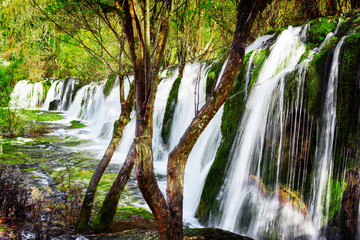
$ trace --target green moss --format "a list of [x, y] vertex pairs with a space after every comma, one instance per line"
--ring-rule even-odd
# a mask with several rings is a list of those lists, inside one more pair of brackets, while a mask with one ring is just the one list
[[226, 59], [225, 58], [221, 58], [214, 62], [211, 66], [207, 71], [206, 88], [206, 99], [207, 99], [212, 95], [212, 91], [214, 90], [216, 83], [221, 71], [223, 65]]
[[107, 96], [109, 95], [116, 81], [116, 76], [113, 72], [112, 74], [110, 74], [105, 84], [103, 91], [104, 95]]
[[329, 17], [326, 17], [322, 18], [316, 19], [310, 22], [310, 27], [308, 31], [307, 42], [316, 45], [318, 45], [325, 39], [326, 35], [335, 29], [337, 25], [337, 20], [334, 18]]
[[84, 140], [68, 140], [64, 142], [64, 145], [70, 147], [78, 146], [83, 144], [87, 142]]
[[[250, 85], [252, 86], [257, 80], [260, 73], [263, 65], [267, 57], [269, 56], [270, 52], [268, 49], [263, 49], [259, 50], [256, 50], [253, 60], [252, 66], [253, 65], [251, 72], [251, 81]], [[246, 66], [248, 61], [246, 58], [244, 61], [244, 64], [246, 60]]]
[[118, 208], [115, 218], [115, 220], [128, 220], [132, 219], [134, 215], [138, 215], [142, 216], [146, 219], [154, 219], [153, 214], [147, 210], [145, 208], [141, 207], [140, 208], [131, 206], [128, 206], [124, 207]]
[[26, 120], [45, 121], [55, 121], [62, 120], [63, 118], [63, 116], [59, 115], [62, 113], [58, 112], [50, 112], [38, 110], [28, 110], [22, 109], [21, 112], [23, 116], [24, 116]]
[[307, 103], [307, 108], [311, 116], [317, 119], [321, 116], [323, 96], [326, 90], [326, 84], [328, 80], [328, 68], [330, 67], [333, 50], [337, 43], [339, 39], [334, 37], [330, 39], [321, 52], [315, 55], [309, 65], [306, 76], [305, 89], [305, 95]]
[[72, 124], [66, 128], [70, 129], [81, 128], [88, 126], [84, 124], [77, 120], [73, 120], [70, 122]]
[[236, 134], [239, 122], [245, 109], [244, 96], [244, 87], [247, 64], [251, 53], [250, 53], [245, 56], [243, 64], [236, 79], [229, 98], [224, 105], [224, 112], [223, 112], [221, 129], [223, 137], [219, 147], [213, 164], [207, 176], [201, 197], [197, 213], [200, 222], [204, 222], [207, 220], [210, 213], [217, 213], [218, 209], [218, 203], [216, 198], [220, 190], [226, 175], [226, 168], [232, 144]]
[[75, 82], [74, 87], [72, 91], [72, 92], [71, 102], [73, 102], [77, 93], [84, 85], [84, 83], [82, 82], [78, 83], [80, 82]]
[[176, 105], [177, 103], [179, 87], [181, 82], [181, 78], [179, 77], [177, 78], [176, 78], [173, 84], [168, 98], [164, 116], [162, 129], [161, 131], [161, 135], [164, 142], [166, 145], [168, 142], [169, 138], [172, 124]]
[[43, 93], [42, 100], [45, 101], [46, 97], [47, 94], [49, 89], [50, 89], [51, 85], [51, 81], [49, 80], [45, 80], [47, 81], [43, 81], [41, 82], [43, 87]]
[[[73, 182], [79, 182], [85, 184], [83, 185], [88, 185], [90, 181], [94, 171], [85, 170], [79, 167], [74, 167], [68, 168], [53, 169], [50, 175], [57, 183], [57, 187], [60, 188], [69, 184], [69, 180]], [[118, 174], [104, 173], [100, 181], [96, 192], [95, 199], [95, 205], [98, 206], [102, 203], [111, 187], [113, 182]], [[69, 176], [65, 178], [63, 176]]]
[[342, 48], [342, 58], [340, 62], [338, 86], [338, 102], [336, 111], [337, 115], [338, 132], [338, 146], [345, 146], [351, 149], [355, 149], [356, 136], [359, 119], [360, 109], [360, 91], [357, 84], [360, 68], [360, 31], [347, 37]]
[[360, 20], [359, 9], [355, 9], [357, 10], [353, 10], [346, 14], [344, 18], [343, 16], [343, 21], [340, 26], [338, 33], [339, 36], [349, 35], [353, 33], [358, 32], [360, 28], [359, 23], [360, 25]]
[[344, 180], [341, 182], [337, 180], [331, 179], [330, 182], [330, 194], [329, 201], [330, 199], [329, 208], [328, 219], [332, 219], [338, 211], [340, 207], [340, 203], [342, 198], [342, 196], [347, 186], [347, 184], [345, 180]]

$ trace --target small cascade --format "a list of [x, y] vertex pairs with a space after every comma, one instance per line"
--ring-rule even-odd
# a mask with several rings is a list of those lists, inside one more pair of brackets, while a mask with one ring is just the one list
[[153, 142], [152, 140], [154, 159], [158, 161], [161, 160], [166, 152], [161, 134], [161, 132], [163, 125], [163, 121], [167, 102], [169, 94], [175, 79], [178, 77], [178, 71], [176, 70], [168, 79], [166, 78], [162, 79], [157, 88], [157, 92], [155, 101], [154, 105], [153, 128]]
[[197, 75], [201, 70], [200, 80], [199, 87], [200, 85], [199, 98], [199, 110], [205, 102], [205, 77], [206, 69], [200, 65], [205, 63], [192, 63], [186, 65], [184, 71], [182, 80], [179, 87], [178, 98], [177, 104], [175, 108], [174, 119], [170, 133], [168, 148], [170, 152], [178, 143], [181, 137], [191, 122], [195, 115], [195, 105], [194, 101], [195, 97], [195, 86], [197, 79]]
[[221, 107], [199, 138], [193, 148], [189, 156], [185, 171], [184, 196], [183, 204], [184, 206], [184, 221], [194, 227], [200, 227], [200, 225], [195, 217], [195, 215], [199, 202], [202, 190], [208, 173], [213, 162], [222, 137], [220, 129], [222, 113], [223, 113], [223, 107]]
[[70, 79], [60, 80], [56, 80], [52, 82], [50, 89], [49, 89], [47, 94], [43, 106], [42, 104], [42, 109], [47, 110], [51, 109], [54, 110], [68, 110], [69, 107], [72, 101], [74, 92], [73, 90], [77, 80], [76, 80], [72, 78], [68, 78]]
[[9, 103], [9, 106], [13, 108], [22, 108], [35, 109], [41, 106], [43, 102], [43, 87], [42, 82], [38, 82], [33, 84], [26, 80], [23, 80], [18, 82], [14, 88], [13, 92], [11, 94], [11, 99]]
[[270, 34], [272, 35], [265, 35], [260, 37], [256, 39], [253, 43], [246, 47], [245, 51], [245, 55], [250, 52], [257, 49], [263, 48], [266, 44], [274, 35], [275, 34]]
[[[315, 173], [312, 186], [312, 196], [310, 212], [316, 228], [320, 229], [323, 221], [327, 223], [327, 218], [329, 209], [330, 195], [329, 184], [333, 171], [333, 159], [335, 135], [337, 93], [338, 78], [339, 56], [342, 44], [343, 45], [345, 37], [343, 37], [336, 46], [331, 66], [324, 106], [322, 112], [322, 122], [317, 144], [315, 160], [316, 160]], [[321, 203], [325, 200], [325, 205]]]

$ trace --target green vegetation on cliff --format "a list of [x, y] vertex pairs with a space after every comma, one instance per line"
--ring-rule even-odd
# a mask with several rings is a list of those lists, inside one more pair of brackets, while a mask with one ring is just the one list
[[356, 32], [347, 37], [342, 48], [342, 58], [340, 62], [339, 75], [338, 95], [337, 114], [338, 131], [339, 133], [338, 137], [342, 145], [354, 150], [356, 138], [357, 129], [360, 116], [360, 84], [359, 80], [360, 78], [360, 32]]
[[172, 87], [169, 94], [166, 106], [165, 111], [161, 133], [162, 138], [164, 143], [168, 144], [171, 129], [175, 111], [175, 108], [177, 103], [179, 87], [181, 82], [181, 77], [177, 77], [173, 83]]
[[[245, 81], [247, 68], [252, 52], [245, 56], [243, 64], [238, 74], [230, 96], [224, 105], [224, 110], [222, 120], [221, 130], [223, 137], [220, 145], [217, 151], [214, 162], [208, 174], [202, 193], [197, 213], [198, 218], [201, 222], [205, 222], [210, 213], [216, 214], [219, 210], [217, 195], [218, 195], [226, 175], [226, 171], [228, 164], [231, 148], [236, 135], [238, 126], [245, 109]], [[250, 91], [252, 85], [256, 80], [264, 62], [269, 52], [269, 51], [265, 49], [256, 52], [252, 66], [251, 75], [255, 80], [252, 80], [247, 90]]]

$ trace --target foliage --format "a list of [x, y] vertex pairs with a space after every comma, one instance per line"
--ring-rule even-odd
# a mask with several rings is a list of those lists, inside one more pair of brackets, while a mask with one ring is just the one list
[[62, 202], [54, 202], [49, 204], [48, 207], [55, 213], [59, 216], [63, 223], [68, 227], [73, 227], [80, 212], [81, 200], [83, 196], [82, 189], [84, 189], [84, 185], [81, 181], [76, 181], [73, 176], [75, 171], [67, 167], [64, 171], [60, 171], [58, 175], [54, 179], [58, 184], [57, 188], [62, 195]]
[[23, 63], [21, 60], [17, 60], [8, 65], [9, 66], [1, 65], [0, 66], [0, 107], [4, 107], [7, 106], [10, 99], [10, 95], [15, 85], [17, 80], [19, 80], [23, 79], [27, 77], [26, 73], [23, 72]]
[[18, 167], [4, 164], [0, 162], [0, 201], [1, 205], [0, 214], [0, 220], [12, 222], [18, 221], [25, 218], [25, 210], [27, 205], [28, 193], [26, 189], [22, 183], [21, 173]]
[[283, 205], [290, 204], [293, 209], [297, 211], [298, 211], [305, 216], [307, 216], [309, 215], [305, 204], [296, 193], [292, 191], [288, 188], [284, 186], [280, 186], [279, 190], [278, 188], [278, 193], [280, 204]]
[[64, 117], [58, 114], [60, 113], [52, 112], [45, 112], [38, 110], [13, 109], [9, 108], [0, 108], [0, 134], [10, 137], [22, 136], [26, 136], [35, 137], [45, 133], [48, 129], [41, 124], [42, 121], [53, 121], [60, 120]]
[[[104, 79], [110, 74], [109, 70], [84, 49], [81, 46], [78, 42], [72, 40], [72, 38], [63, 33], [48, 19], [32, 5], [33, 1], [29, 0], [22, 1], [18, 0], [14, 0], [0, 5], [0, 23], [1, 21], [0, 33], [3, 37], [0, 46], [0, 58], [3, 62], [0, 66], [0, 86], [1, 92], [0, 105], [6, 105], [11, 89], [17, 81], [25, 79], [36, 81], [46, 78], [56, 77], [57, 78], [64, 78], [67, 76], [76, 76], [82, 81], [89, 82], [93, 80]], [[40, 0], [37, 2], [41, 7], [50, 6], [55, 2], [47, 0]], [[88, 38], [83, 41], [89, 42], [91, 47], [97, 48], [97, 44], [93, 42]]]
[[11, 136], [15, 136], [22, 135], [24, 132], [25, 125], [25, 121], [19, 110], [7, 108], [4, 108], [0, 109], [0, 133], [3, 135]]

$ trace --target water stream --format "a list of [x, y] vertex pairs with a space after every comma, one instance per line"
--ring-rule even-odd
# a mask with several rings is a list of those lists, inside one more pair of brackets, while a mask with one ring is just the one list
[[[339, 58], [344, 37], [337, 44], [333, 54], [322, 114], [317, 136], [315, 160], [310, 195], [305, 203], [304, 189], [308, 179], [310, 153], [312, 133], [315, 128], [312, 120], [305, 108], [305, 97], [304, 88], [307, 70], [310, 62], [336, 33], [341, 22], [333, 32], [329, 33], [320, 45], [307, 53], [307, 57], [300, 61], [306, 51], [305, 44], [309, 24], [302, 27], [290, 27], [282, 32], [272, 44], [269, 40], [275, 35], [262, 36], [246, 48], [246, 52], [251, 54], [247, 63], [244, 85], [246, 108], [240, 122], [230, 154], [226, 180], [218, 197], [220, 205], [217, 213], [212, 213], [207, 225], [243, 234], [258, 239], [274, 237], [278, 239], [290, 239], [302, 236], [315, 239], [319, 239], [321, 227], [327, 220], [329, 209], [329, 182], [333, 173], [333, 161], [335, 134]], [[71, 120], [79, 120], [86, 124], [86, 128], [74, 129], [60, 128], [49, 134], [62, 138], [87, 140], [88, 144], [75, 146], [73, 150], [87, 151], [97, 158], [101, 158], [112, 136], [113, 123], [121, 113], [119, 84], [117, 80], [107, 97], [103, 94], [106, 81], [96, 82], [77, 88], [78, 80], [70, 78], [65, 80], [51, 80], [51, 85], [45, 97], [42, 83], [33, 84], [26, 81], [20, 81], [15, 87], [11, 96], [11, 107], [38, 108], [47, 110], [52, 106], [54, 110], [61, 111], [66, 117], [58, 123], [68, 125]], [[176, 145], [195, 115], [195, 103], [200, 109], [205, 102], [205, 90], [208, 65], [198, 62], [186, 64], [180, 85], [168, 145], [164, 144], [161, 134], [165, 109], [170, 91], [175, 80], [178, 76], [177, 70], [168, 77], [162, 74], [162, 79], [158, 86], [154, 108], [153, 141], [154, 165], [160, 188], [165, 194], [166, 186], [166, 166], [169, 153]], [[197, 141], [189, 157], [185, 172], [184, 195], [184, 222], [186, 227], [202, 227], [196, 217], [196, 212], [207, 175], [212, 165], [222, 138], [220, 127], [224, 109], [222, 106]], [[110, 164], [118, 166], [124, 162], [134, 137], [135, 114], [133, 111], [130, 122], [126, 125], [122, 138]], [[253, 62], [258, 49], [269, 47], [270, 53], [264, 62], [255, 83], [251, 87]], [[291, 99], [286, 98], [288, 82], [290, 78], [296, 79]], [[125, 97], [127, 96], [133, 77], [128, 75], [125, 84]], [[140, 198], [132, 205], [147, 207]], [[136, 183], [134, 179], [130, 181], [131, 188], [136, 189]], [[298, 158], [300, 154], [303, 161], [299, 163]], [[290, 195], [296, 203], [289, 201]], [[298, 190], [296, 195], [290, 190]], [[225, 63], [218, 80], [224, 70]]]

